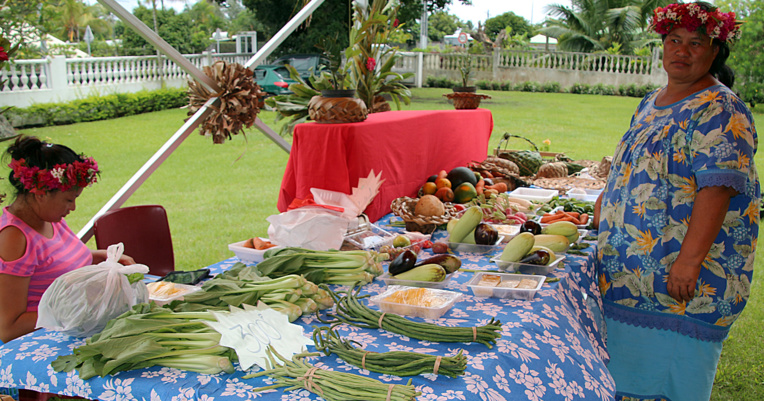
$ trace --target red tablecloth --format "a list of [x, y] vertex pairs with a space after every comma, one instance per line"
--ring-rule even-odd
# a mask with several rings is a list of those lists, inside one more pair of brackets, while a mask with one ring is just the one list
[[483, 161], [488, 153], [488, 144], [493, 127], [492, 113], [487, 109], [464, 110], [393, 111], [371, 114], [364, 122], [347, 124], [330, 124], [310, 123], [300, 124], [295, 127], [292, 148], [282, 182], [277, 206], [280, 211], [285, 211], [294, 198], [302, 199], [310, 195], [310, 188], [318, 188], [350, 194], [360, 177], [366, 177], [372, 169], [377, 173], [382, 172], [383, 183], [377, 196], [365, 211], [371, 222], [375, 221], [390, 212], [391, 201], [402, 196], [414, 196], [427, 177], [443, 169], [448, 170], [458, 166], [464, 166], [471, 161]]

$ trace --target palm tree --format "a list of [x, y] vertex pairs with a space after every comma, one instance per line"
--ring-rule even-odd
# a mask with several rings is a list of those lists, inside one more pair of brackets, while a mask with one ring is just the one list
[[56, 9], [57, 20], [56, 24], [59, 30], [57, 33], [63, 37], [67, 38], [69, 42], [79, 41], [81, 32], [84, 32], [87, 26], [90, 26], [94, 33], [108, 34], [112, 28], [107, 19], [103, 18], [105, 11], [101, 5], [97, 4], [90, 6], [83, 3], [82, 0], [63, 0]]
[[648, 22], [654, 8], [671, 3], [671, 0], [572, 0], [570, 7], [557, 4], [553, 4], [547, 7], [550, 13], [555, 19], [546, 21], [546, 27], [540, 29], [541, 33], [558, 39], [558, 47], [562, 50], [580, 52], [606, 51], [611, 48], [619, 48], [622, 53], [629, 54], [646, 43], [644, 39], [647, 32]]

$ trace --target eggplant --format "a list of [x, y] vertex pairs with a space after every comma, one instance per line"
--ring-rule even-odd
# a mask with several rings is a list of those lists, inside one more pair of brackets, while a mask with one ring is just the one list
[[475, 243], [479, 245], [494, 245], [498, 240], [498, 231], [491, 225], [487, 223], [482, 222], [479, 223], [474, 232]]
[[549, 252], [543, 249], [539, 249], [532, 252], [527, 255], [522, 259], [518, 262], [520, 263], [538, 265], [546, 265], [550, 262], [551, 256]]
[[410, 250], [406, 250], [396, 257], [390, 264], [388, 268], [388, 271], [391, 276], [394, 276], [407, 271], [415, 267], [417, 259], [417, 254]]
[[414, 267], [417, 267], [428, 264], [435, 264], [439, 265], [444, 268], [447, 274], [453, 273], [458, 270], [461, 266], [461, 260], [457, 257], [453, 255], [449, 254], [438, 254], [422, 261], [417, 263]]
[[542, 229], [539, 223], [536, 222], [531, 220], [527, 220], [522, 224], [520, 228], [520, 232], [529, 232], [533, 234], [533, 235], [537, 235], [541, 234]]

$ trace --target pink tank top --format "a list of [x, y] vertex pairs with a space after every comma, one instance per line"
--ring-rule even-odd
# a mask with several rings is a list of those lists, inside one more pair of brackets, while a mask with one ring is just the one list
[[20, 219], [10, 213], [6, 207], [0, 217], [0, 230], [8, 226], [14, 226], [21, 230], [25, 236], [27, 244], [25, 253], [22, 257], [14, 261], [6, 262], [0, 259], [0, 273], [24, 277], [31, 277], [28, 293], [27, 311], [37, 311], [39, 302], [43, 293], [56, 278], [72, 270], [92, 264], [92, 255], [88, 247], [76, 236], [63, 219], [59, 222], [52, 223], [54, 236], [49, 239], [37, 232]]

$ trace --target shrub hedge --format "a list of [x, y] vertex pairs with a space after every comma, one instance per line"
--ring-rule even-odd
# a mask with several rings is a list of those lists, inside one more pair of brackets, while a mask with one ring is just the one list
[[185, 88], [166, 88], [158, 90], [100, 96], [92, 96], [82, 99], [64, 103], [50, 103], [38, 104], [24, 108], [11, 108], [5, 112], [6, 119], [16, 128], [22, 128], [71, 124], [76, 123], [109, 119], [184, 106], [188, 104], [188, 98]]
[[[532, 81], [521, 82], [514, 84], [508, 81], [496, 82], [498, 81], [481, 80], [476, 82], [476, 86], [480, 89], [485, 90], [559, 93], [591, 94], [615, 96], [644, 97], [647, 93], [659, 87], [651, 84], [643, 85], [630, 84], [617, 87], [613, 85], [598, 84], [594, 85], [582, 84], [575, 84], [567, 89], [562, 88], [558, 82], [548, 82], [542, 84], [538, 82]], [[460, 86], [457, 82], [444, 77], [428, 77], [425, 84], [429, 87], [436, 88], [451, 88], [455, 86]]]
[[[159, 90], [101, 96], [93, 96], [66, 103], [49, 103], [39, 104], [24, 108], [9, 108], [4, 115], [15, 128], [23, 128], [69, 124], [109, 119], [184, 106], [188, 104], [188, 97], [185, 88], [168, 88]], [[541, 83], [534, 81], [527, 81], [514, 84], [508, 81], [501, 82], [482, 80], [475, 83], [478, 88], [484, 90], [539, 92], [555, 93], [564, 92], [579, 94], [617, 95], [635, 97], [643, 97], [658, 86], [652, 85], [622, 85], [617, 88], [612, 85], [596, 84], [597, 85], [576, 84], [565, 90], [556, 82]], [[451, 88], [460, 85], [460, 82], [443, 77], [428, 77], [425, 86], [435, 88]]]

